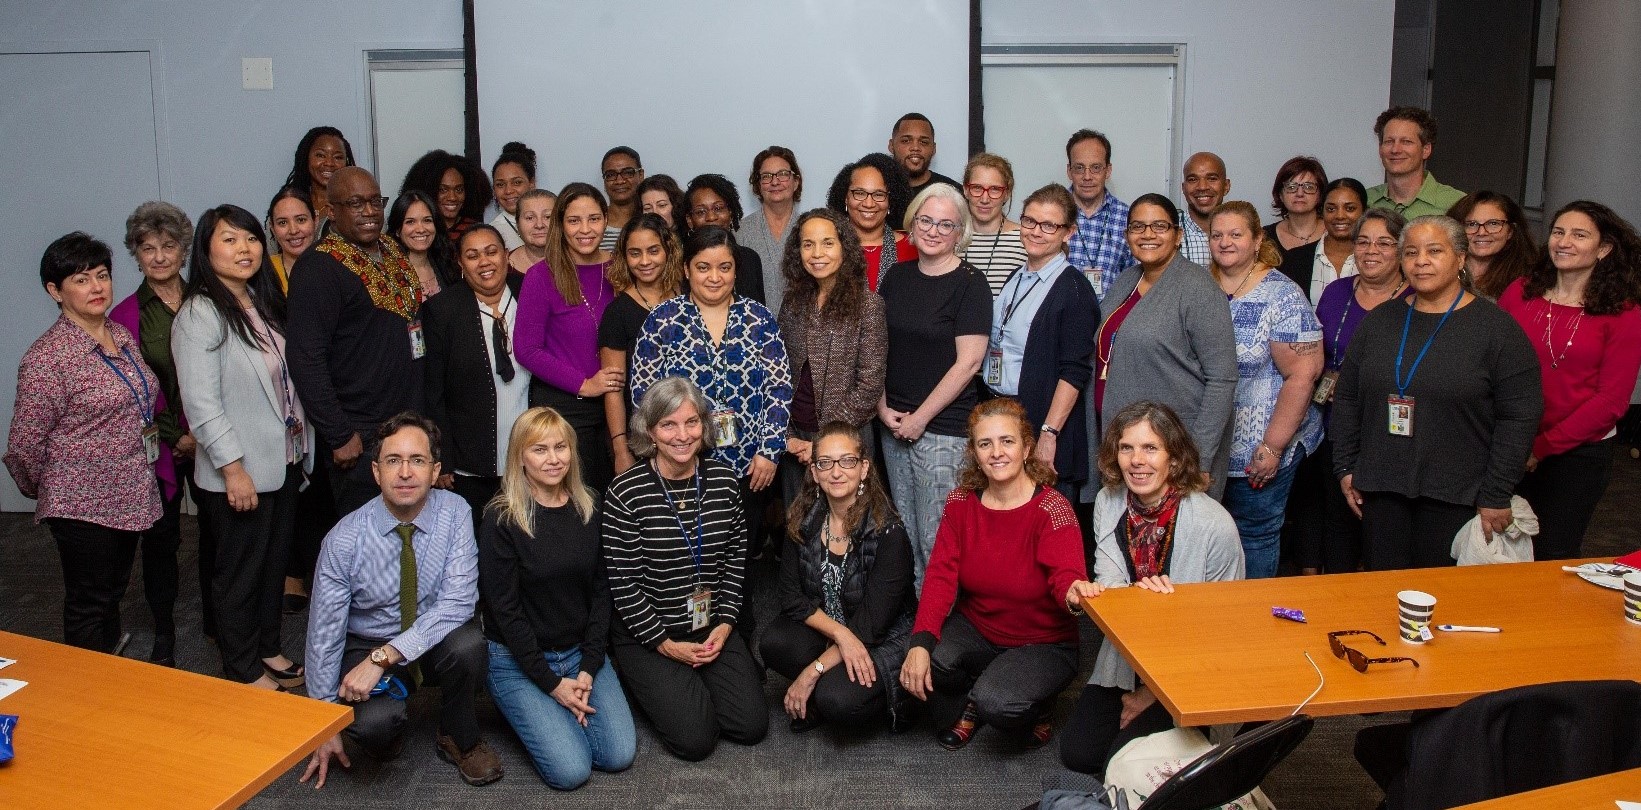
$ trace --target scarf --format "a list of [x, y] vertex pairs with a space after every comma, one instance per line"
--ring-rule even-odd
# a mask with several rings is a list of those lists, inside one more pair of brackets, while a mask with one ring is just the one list
[[330, 255], [360, 279], [377, 308], [397, 314], [410, 323], [417, 319], [423, 291], [415, 272], [393, 239], [385, 236], [380, 239], [382, 262], [378, 264], [372, 260], [365, 251], [332, 232], [314, 247], [318, 250]]
[[1181, 493], [1174, 488], [1155, 506], [1146, 508], [1132, 492], [1127, 493], [1127, 510], [1118, 527], [1121, 540], [1127, 554], [1132, 581], [1167, 573], [1170, 561]]
[[879, 255], [877, 277], [880, 285], [887, 276], [891, 267], [898, 262], [898, 253], [894, 229], [887, 222], [884, 227], [884, 236]]

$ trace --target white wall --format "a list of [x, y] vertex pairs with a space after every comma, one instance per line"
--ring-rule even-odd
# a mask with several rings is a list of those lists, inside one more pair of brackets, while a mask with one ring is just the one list
[[[824, 205], [825, 193], [838, 168], [868, 152], [885, 151], [893, 122], [907, 111], [921, 111], [934, 122], [939, 147], [933, 168], [948, 175], [959, 175], [967, 157], [968, 5], [958, 0], [883, 3], [879, 0], [717, 0], [711, 4], [608, 0], [595, 3], [528, 0], [486, 0], [476, 5], [475, 34], [483, 160], [487, 168], [507, 141], [523, 140], [538, 153], [538, 184], [556, 190], [572, 180], [588, 181], [601, 188], [600, 159], [608, 148], [623, 143], [640, 152], [647, 174], [670, 173], [682, 186], [697, 174], [716, 171], [735, 182], [749, 211], [756, 207], [746, 181], [754, 154], [773, 143], [793, 148], [804, 174], [803, 208]], [[908, 48], [914, 29], [922, 45]]]
[[[1370, 186], [1383, 181], [1371, 128], [1374, 117], [1387, 106], [1395, 4], [1389, 0], [1248, 0], [1228, 4], [1194, 0], [991, 0], [982, 7], [982, 44], [1113, 43], [1185, 43], [1185, 153], [1213, 151], [1226, 160], [1233, 185], [1231, 198], [1251, 201], [1263, 212], [1269, 212], [1271, 182], [1282, 162], [1297, 154], [1312, 154], [1322, 162], [1330, 177], [1353, 176]], [[1113, 192], [1126, 201], [1150, 191], [1165, 191], [1178, 200], [1180, 190], [1114, 188]], [[1087, 125], [1099, 130], [1103, 118], [1123, 115], [1121, 110], [1089, 110]], [[1125, 145], [1113, 143], [1113, 164], [1121, 166]]]

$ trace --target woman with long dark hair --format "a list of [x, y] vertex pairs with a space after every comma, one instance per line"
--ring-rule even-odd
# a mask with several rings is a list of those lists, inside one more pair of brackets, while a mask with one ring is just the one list
[[1541, 523], [1534, 544], [1535, 559], [1579, 558], [1584, 534], [1608, 483], [1617, 422], [1625, 414], [1641, 360], [1641, 243], [1634, 227], [1606, 205], [1581, 199], [1562, 207], [1553, 217], [1544, 257], [1499, 296], [1499, 306], [1515, 318], [1531, 340], [1539, 360], [1545, 408], [1523, 478], [1516, 491], [1530, 502]]
[[442, 150], [432, 150], [417, 160], [408, 171], [400, 188], [400, 194], [413, 190], [419, 191], [436, 202], [434, 213], [443, 225], [451, 242], [457, 242], [469, 227], [479, 222], [491, 198], [491, 182], [481, 168], [467, 157]]
[[410, 190], [400, 194], [391, 207], [387, 222], [387, 233], [399, 241], [411, 266], [415, 270], [424, 292], [424, 300], [438, 294], [443, 288], [460, 283], [461, 271], [456, 259], [455, 243], [448, 234], [442, 220], [436, 215], [434, 201], [421, 191]]
[[224, 671], [229, 679], [271, 690], [303, 684], [304, 671], [281, 652], [281, 620], [283, 587], [304, 466], [312, 464], [313, 437], [284, 360], [285, 299], [268, 259], [262, 227], [253, 214], [237, 206], [221, 205], [202, 214], [195, 232], [188, 297], [176, 318], [172, 338], [183, 402], [199, 444], [194, 480], [202, 491], [201, 508], [219, 538], [212, 586]]
[[[600, 364], [605, 367], [621, 368], [630, 374], [631, 355], [650, 312], [659, 304], [680, 294], [683, 284], [683, 249], [672, 226], [656, 213], [642, 213], [627, 222], [621, 231], [607, 277], [615, 296], [601, 320], [598, 331]], [[637, 463], [627, 442], [627, 416], [630, 410], [627, 390], [604, 394], [605, 417], [610, 432], [615, 473], [623, 472]]]
[[1448, 210], [1447, 215], [1463, 224], [1470, 246], [1466, 264], [1467, 284], [1478, 294], [1496, 302], [1511, 283], [1527, 274], [1539, 261], [1541, 255], [1532, 238], [1530, 225], [1521, 206], [1508, 196], [1497, 192], [1483, 190], [1467, 194]]
[[269, 205], [266, 222], [270, 238], [269, 258], [282, 292], [288, 290], [289, 269], [318, 239], [318, 219], [308, 192], [294, 186], [284, 186], [275, 195]]
[[356, 164], [350, 145], [339, 129], [329, 126], [318, 126], [309, 130], [300, 141], [295, 152], [292, 169], [283, 183], [306, 192], [322, 224], [330, 218], [330, 202], [328, 196], [328, 188], [331, 176], [339, 169]]

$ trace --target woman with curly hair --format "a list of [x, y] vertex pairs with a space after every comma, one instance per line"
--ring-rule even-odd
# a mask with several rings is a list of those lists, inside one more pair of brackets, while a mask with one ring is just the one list
[[421, 157], [409, 169], [400, 188], [400, 194], [413, 190], [422, 192], [437, 203], [435, 213], [441, 221], [451, 242], [458, 243], [467, 230], [479, 222], [491, 198], [491, 181], [479, 166], [466, 157], [441, 150], [432, 150]]
[[1544, 409], [1524, 476], [1517, 489], [1538, 514], [1541, 530], [1534, 542], [1536, 559], [1565, 559], [1581, 556], [1581, 542], [1592, 515], [1607, 486], [1617, 422], [1625, 413], [1641, 362], [1641, 241], [1632, 225], [1601, 203], [1579, 200], [1562, 207], [1552, 220], [1546, 254], [1524, 277], [1511, 283], [1498, 298], [1499, 306], [1515, 318], [1534, 345], [1542, 377]]
[[292, 186], [308, 193], [316, 214], [322, 224], [330, 218], [330, 203], [327, 190], [331, 176], [340, 168], [356, 165], [350, 145], [339, 129], [329, 126], [320, 126], [309, 129], [296, 148], [292, 169], [285, 181], [285, 186]]
[[1467, 283], [1477, 294], [1496, 301], [1513, 281], [1526, 275], [1540, 257], [1523, 210], [1511, 197], [1492, 191], [1477, 191], [1464, 196], [1448, 210], [1447, 215], [1463, 224], [1470, 246], [1465, 269], [1468, 276]]
[[[874, 292], [892, 264], [918, 258], [908, 232], [895, 229], [905, 225], [905, 216], [912, 196], [904, 170], [891, 156], [881, 153], [873, 153], [841, 168], [827, 194], [827, 207], [847, 216], [856, 233], [866, 265], [866, 279]], [[885, 245], [892, 245], [894, 250], [885, 250]]]
[[839, 420], [872, 437], [871, 421], [883, 392], [887, 352], [887, 329], [883, 300], [865, 287], [865, 268], [856, 237], [844, 216], [828, 209], [815, 209], [800, 215], [786, 242], [782, 268], [787, 294], [777, 320], [787, 349], [794, 389], [782, 466], [783, 489], [787, 503], [793, 502], [807, 478], [804, 473], [811, 463], [814, 437], [822, 425]]
[[977, 406], [970, 415], [965, 465], [948, 500], [923, 585], [909, 652], [901, 670], [901, 684], [915, 698], [962, 698], [960, 714], [939, 732], [937, 740], [950, 751], [966, 746], [982, 723], [1027, 733], [1026, 743], [1035, 748], [1050, 738], [1049, 707], [1078, 671], [1078, 630], [1074, 615], [1083, 597], [1097, 595], [1099, 589], [1087, 580], [1080, 530], [1070, 502], [1054, 488], [1055, 473], [1035, 455], [1036, 432], [1023, 407], [1011, 398], [996, 398]]
[[902, 728], [909, 719], [897, 673], [905, 657], [916, 603], [912, 588], [911, 546], [879, 478], [873, 474], [869, 446], [858, 428], [845, 422], [828, 422], [815, 439], [815, 452], [807, 466], [811, 477], [788, 511], [788, 536], [797, 547], [783, 554], [779, 585], [779, 614], [761, 635], [760, 652], [767, 667], [792, 681], [783, 698], [793, 733], [803, 733], [825, 722], [859, 724], [888, 713], [894, 728]]

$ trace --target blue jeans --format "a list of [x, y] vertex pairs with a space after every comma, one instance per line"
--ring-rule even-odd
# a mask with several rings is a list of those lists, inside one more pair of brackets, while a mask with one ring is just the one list
[[[618, 677], [607, 659], [595, 676], [589, 702], [596, 712], [588, 717], [585, 729], [578, 724], [573, 714], [540, 688], [521, 670], [507, 646], [489, 641], [489, 688], [495, 703], [516, 732], [544, 781], [555, 790], [573, 790], [587, 781], [593, 768], [611, 773], [630, 767], [635, 755], [636, 735], [633, 719]], [[562, 677], [573, 678], [579, 673], [580, 655], [579, 648], [562, 653], [543, 652], [552, 670]]]
[[1297, 453], [1293, 461], [1282, 467], [1260, 489], [1251, 488], [1247, 477], [1230, 477], [1227, 482], [1222, 501], [1236, 523], [1245, 555], [1246, 578], [1251, 579], [1275, 577], [1280, 555], [1280, 538], [1288, 499], [1300, 458]]
[[967, 438], [959, 436], [947, 436], [926, 432], [915, 442], [902, 441], [886, 429], [880, 432], [888, 481], [895, 506], [903, 521], [913, 550], [915, 587], [919, 593], [946, 501], [956, 482], [959, 470], [964, 462]]

